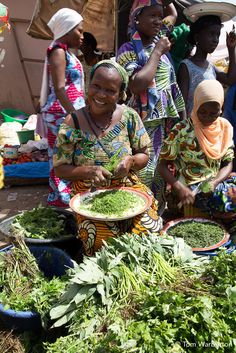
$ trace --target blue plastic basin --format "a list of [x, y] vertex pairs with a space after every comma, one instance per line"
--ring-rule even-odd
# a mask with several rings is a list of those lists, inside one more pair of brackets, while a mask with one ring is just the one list
[[[40, 269], [44, 274], [47, 278], [51, 278], [55, 276], [60, 277], [66, 273], [66, 269], [75, 267], [74, 266], [72, 259], [62, 250], [55, 247], [50, 247], [44, 246], [40, 247], [36, 246], [30, 246], [29, 249], [36, 259], [37, 262]], [[5, 310], [2, 304], [0, 304], [0, 318], [5, 328], [15, 331], [20, 333], [26, 331], [37, 331], [42, 328], [41, 319], [40, 315], [36, 312], [26, 311], [16, 311], [9, 309]], [[11, 249], [6, 249], [6, 251], [11, 251]]]

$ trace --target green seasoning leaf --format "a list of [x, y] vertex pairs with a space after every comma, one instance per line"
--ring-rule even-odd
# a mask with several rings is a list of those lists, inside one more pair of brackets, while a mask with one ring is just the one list
[[103, 166], [109, 171], [109, 172], [114, 173], [114, 172], [116, 169], [122, 158], [123, 157], [119, 157], [119, 155], [122, 149], [122, 147], [120, 147], [114, 154], [110, 159], [108, 163]]
[[61, 236], [69, 235], [65, 228], [66, 224], [66, 218], [64, 215], [57, 212], [52, 208], [48, 207], [42, 207], [40, 206], [29, 211], [26, 211], [19, 215], [15, 217], [11, 227], [13, 232], [13, 234], [17, 234], [24, 237], [39, 239], [50, 239], [57, 238]]
[[131, 211], [139, 208], [144, 206], [145, 202], [142, 198], [138, 196], [134, 193], [128, 192], [124, 190], [110, 190], [96, 194], [91, 200], [91, 197], [86, 198], [81, 205], [81, 210], [86, 210], [90, 212], [95, 215], [100, 214], [105, 216], [109, 216], [114, 215], [119, 217], [127, 213], [127, 211]]
[[4, 306], [6, 308], [10, 308], [16, 311], [24, 311], [29, 310], [38, 312], [41, 316], [44, 325], [46, 322], [46, 316], [52, 306], [65, 289], [67, 276], [60, 278], [53, 278], [50, 280], [43, 275], [40, 271], [33, 255], [31, 254], [21, 238], [20, 238], [18, 243], [16, 242], [14, 248], [9, 252], [4, 253], [4, 261], [1, 261], [0, 266], [0, 285], [1, 289], [0, 294], [0, 301]]
[[235, 287], [231, 287], [227, 288], [226, 293], [230, 301], [233, 305], [236, 305], [236, 285]]
[[208, 247], [217, 243], [223, 238], [224, 232], [221, 226], [219, 225], [208, 222], [201, 223], [196, 221], [187, 221], [176, 225], [172, 227], [167, 230], [168, 235], [175, 237], [180, 237], [184, 239], [188, 245], [194, 248], [201, 248]]
[[212, 192], [212, 187], [210, 183], [208, 182], [210, 181], [203, 181], [200, 186], [200, 190], [204, 193], [207, 193]]

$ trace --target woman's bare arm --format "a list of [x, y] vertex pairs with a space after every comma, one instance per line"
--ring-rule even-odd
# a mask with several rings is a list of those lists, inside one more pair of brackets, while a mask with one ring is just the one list
[[53, 83], [55, 92], [56, 95], [61, 104], [66, 111], [68, 113], [74, 110], [73, 104], [70, 101], [66, 93], [65, 88], [65, 77], [66, 63], [65, 54], [64, 50], [60, 48], [55, 48], [49, 57], [49, 61], [52, 78]]
[[129, 84], [129, 88], [132, 93], [137, 94], [137, 95], [146, 90], [152, 81], [156, 74], [156, 72], [160, 59], [162, 55], [170, 50], [171, 43], [167, 37], [162, 37], [157, 43], [149, 59], [142, 69], [133, 75], [130, 80]]

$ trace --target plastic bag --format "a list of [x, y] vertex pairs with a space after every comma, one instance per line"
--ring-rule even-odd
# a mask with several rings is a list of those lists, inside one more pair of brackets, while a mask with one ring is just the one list
[[20, 145], [17, 133], [18, 130], [19, 132], [22, 128], [22, 127], [21, 123], [15, 122], [4, 122], [0, 127], [0, 146], [4, 146], [5, 144], [12, 145]]

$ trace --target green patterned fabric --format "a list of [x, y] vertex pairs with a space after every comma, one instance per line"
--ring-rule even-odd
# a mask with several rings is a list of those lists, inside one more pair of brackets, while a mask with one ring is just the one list
[[226, 161], [231, 162], [234, 157], [233, 142], [232, 145], [227, 151], [224, 157], [219, 160], [214, 160], [207, 157], [202, 151], [195, 134], [193, 126], [189, 120], [178, 123], [174, 126], [169, 135], [164, 141], [160, 155], [160, 159], [163, 159], [173, 161], [176, 169], [178, 179], [186, 185], [194, 184], [202, 181], [210, 177], [214, 178], [220, 169], [221, 162]]
[[[155, 76], [155, 81], [156, 89], [160, 98], [157, 102], [157, 106], [155, 108], [155, 112], [147, 111], [147, 117], [143, 118], [140, 96], [132, 95], [128, 105], [135, 109], [143, 119], [145, 123], [151, 120], [157, 121], [156, 120], [164, 118], [179, 118], [179, 112], [185, 111], [185, 104], [180, 90], [178, 86], [174, 69], [167, 56], [163, 54], [161, 57]], [[132, 77], [134, 73], [140, 70], [137, 56], [131, 43], [125, 43], [119, 50], [118, 56], [117, 60], [119, 64], [123, 66], [127, 72], [129, 77]], [[149, 58], [153, 50], [153, 44], [144, 49], [145, 54]]]
[[[109, 157], [98, 142], [97, 138], [93, 135], [74, 128], [66, 124], [62, 123], [60, 127], [56, 143], [56, 147], [54, 150], [54, 155], [53, 159], [54, 167], [64, 164], [85, 165], [104, 165], [109, 162]], [[104, 147], [113, 155], [119, 150], [120, 151], [119, 156], [132, 154], [132, 151], [137, 151], [149, 145], [150, 141], [149, 137], [138, 114], [133, 109], [128, 107], [124, 107], [122, 118], [107, 134], [99, 139]]]

